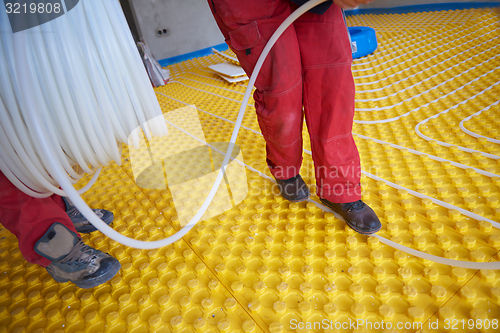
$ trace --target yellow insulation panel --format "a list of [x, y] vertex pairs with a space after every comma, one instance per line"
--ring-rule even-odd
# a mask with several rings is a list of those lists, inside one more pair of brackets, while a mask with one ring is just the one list
[[[312, 198], [308, 202], [290, 203], [280, 197], [265, 163], [265, 144], [250, 100], [237, 143], [239, 150], [233, 157], [235, 183], [247, 184], [236, 188], [229, 178], [203, 220], [179, 242], [162, 249], [149, 251], [127, 248], [97, 232], [83, 237], [85, 243], [112, 254], [122, 263], [122, 271], [110, 282], [90, 290], [80, 289], [70, 283], [56, 284], [43, 268], [24, 262], [14, 236], [0, 228], [0, 332], [276, 332], [498, 332], [500, 328], [500, 272], [491, 270], [477, 270], [452, 267], [413, 257], [381, 243], [377, 238], [356, 234], [320, 204], [314, 190], [314, 172], [308, 135], [304, 129], [304, 160], [301, 175], [312, 188]], [[348, 24], [375, 27], [380, 45], [375, 54], [355, 60], [352, 67], [357, 89], [354, 131], [362, 163], [363, 200], [375, 210], [384, 225], [378, 235], [406, 246], [441, 257], [463, 261], [488, 262], [499, 261], [500, 232], [496, 227], [500, 219], [500, 132], [498, 68], [500, 50], [498, 13], [490, 8], [402, 14], [348, 16]], [[158, 101], [173, 127], [168, 130], [174, 139], [149, 143], [145, 154], [124, 145], [122, 166], [106, 166], [94, 187], [82, 196], [91, 207], [111, 210], [115, 216], [113, 227], [121, 233], [139, 240], [158, 240], [174, 234], [204, 201], [177, 193], [208, 193], [214, 180], [208, 174], [215, 171], [225, 149], [220, 143], [229, 141], [246, 85], [226, 83], [207, 67], [223, 61], [217, 54], [168, 66], [173, 77], [167, 85], [156, 89]], [[182, 120], [189, 113], [199, 123]]]

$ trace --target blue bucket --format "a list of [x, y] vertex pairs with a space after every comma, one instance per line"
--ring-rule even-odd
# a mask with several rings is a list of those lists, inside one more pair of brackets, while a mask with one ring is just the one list
[[351, 41], [353, 45], [353, 51], [354, 51], [352, 55], [354, 59], [366, 56], [372, 53], [376, 50], [378, 46], [376, 34], [374, 29], [369, 27], [349, 27], [348, 29], [351, 37]]

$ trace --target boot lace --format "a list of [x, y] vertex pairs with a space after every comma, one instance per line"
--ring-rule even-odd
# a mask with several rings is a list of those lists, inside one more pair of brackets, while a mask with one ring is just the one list
[[[70, 219], [77, 217], [77, 216], [81, 217], [85, 218], [84, 217], [79, 210], [76, 209], [78, 208], [73, 208], [65, 213], [70, 217]], [[100, 218], [102, 218], [104, 215], [101, 209], [93, 209], [94, 213]], [[84, 223], [89, 224], [88, 220], [85, 220]]]
[[70, 264], [75, 263], [82, 264], [86, 264], [94, 260], [99, 255], [99, 251], [87, 245], [80, 240], [75, 245], [68, 255], [59, 262], [65, 264]]
[[361, 200], [356, 201], [351, 203], [349, 203], [343, 204], [347, 206], [347, 211], [350, 212], [354, 210], [359, 211], [357, 210], [361, 210], [365, 207], [365, 203]]

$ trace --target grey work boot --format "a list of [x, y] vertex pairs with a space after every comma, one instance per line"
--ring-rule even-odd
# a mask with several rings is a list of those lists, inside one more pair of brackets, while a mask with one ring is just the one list
[[[66, 212], [69, 217], [73, 223], [77, 232], [86, 234], [93, 232], [97, 230], [85, 217], [73, 204], [69, 198], [63, 197], [62, 198], [65, 203], [66, 207]], [[93, 209], [94, 213], [109, 226], [112, 222], [114, 217], [112, 212], [102, 209]]]
[[35, 244], [35, 252], [48, 259], [53, 262], [45, 268], [51, 276], [58, 282], [65, 282], [70, 281], [81, 288], [93, 288], [108, 281], [114, 277], [121, 267], [119, 261], [108, 254], [88, 246], [81, 241], [74, 232], [68, 229], [63, 225], [59, 223], [54, 223], [40, 240]]

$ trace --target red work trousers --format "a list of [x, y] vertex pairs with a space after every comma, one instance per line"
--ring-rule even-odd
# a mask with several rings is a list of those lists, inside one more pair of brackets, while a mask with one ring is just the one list
[[76, 232], [74, 225], [66, 213], [66, 207], [64, 202], [61, 197], [56, 195], [46, 198], [34, 198], [25, 194], [12, 184], [3, 173], [0, 172], [0, 222], [3, 226], [17, 237], [20, 250], [24, 258], [29, 262], [46, 267], [52, 262], [34, 251], [35, 243], [44, 235], [52, 224], [57, 222], [62, 224], [72, 231]]
[[[260, 128], [266, 141], [267, 162], [274, 177], [278, 179], [288, 179], [298, 174], [302, 163], [302, 131], [304, 115], [310, 136], [318, 196], [336, 203], [352, 202], [361, 199], [360, 178], [361, 169], [359, 154], [352, 135], [354, 111], [355, 86], [351, 70], [352, 54], [347, 31], [341, 9], [334, 3], [323, 15], [308, 12], [295, 21], [283, 34], [274, 46], [263, 65], [255, 84], [254, 100]], [[265, 45], [277, 28], [298, 6], [288, 0], [208, 0], [212, 12], [227, 43], [237, 56], [243, 69], [250, 75]]]

